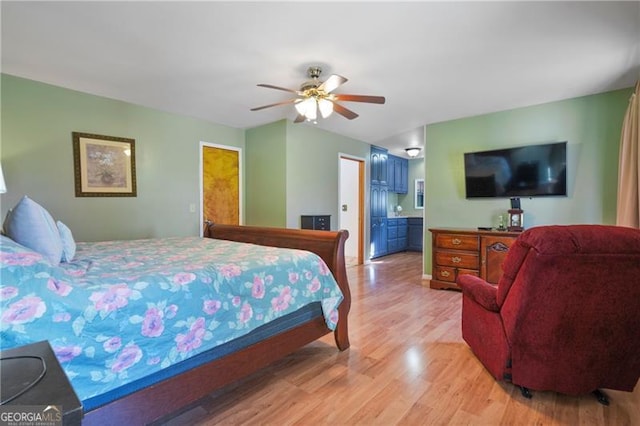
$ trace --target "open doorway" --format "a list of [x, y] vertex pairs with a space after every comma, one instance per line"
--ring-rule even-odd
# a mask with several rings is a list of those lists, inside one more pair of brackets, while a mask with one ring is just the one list
[[364, 180], [365, 160], [361, 158], [353, 157], [342, 154], [340, 155], [339, 194], [339, 229], [346, 229], [349, 233], [349, 237], [345, 244], [345, 261], [347, 266], [359, 265], [363, 263], [364, 239]]

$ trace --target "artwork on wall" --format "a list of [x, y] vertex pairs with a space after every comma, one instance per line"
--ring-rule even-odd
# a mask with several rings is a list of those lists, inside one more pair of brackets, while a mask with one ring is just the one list
[[136, 197], [135, 143], [134, 139], [73, 132], [74, 171], [75, 175], [75, 187], [76, 197]]

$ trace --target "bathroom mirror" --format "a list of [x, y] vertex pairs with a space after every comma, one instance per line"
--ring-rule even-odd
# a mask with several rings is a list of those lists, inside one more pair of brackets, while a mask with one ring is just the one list
[[424, 209], [424, 179], [415, 179], [414, 186], [414, 191], [415, 209]]

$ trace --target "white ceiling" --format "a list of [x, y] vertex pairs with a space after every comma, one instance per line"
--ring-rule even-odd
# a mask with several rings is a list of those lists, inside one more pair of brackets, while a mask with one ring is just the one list
[[607, 91], [632, 86], [640, 76], [640, 2], [331, 2], [54, 2], [1, 2], [2, 72], [239, 128], [250, 128], [284, 118], [295, 119], [294, 109], [290, 104], [251, 113], [250, 108], [289, 99], [287, 92], [257, 87], [257, 82], [297, 89], [306, 78], [305, 72], [309, 65], [322, 65], [324, 77], [337, 72], [350, 80], [334, 92], [384, 96], [388, 101], [383, 105], [344, 103], [361, 116], [351, 121], [335, 114], [315, 125], [323, 129], [387, 148], [399, 155], [407, 145], [422, 144], [421, 125]]

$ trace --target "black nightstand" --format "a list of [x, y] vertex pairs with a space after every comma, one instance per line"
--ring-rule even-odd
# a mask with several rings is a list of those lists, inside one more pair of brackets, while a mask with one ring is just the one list
[[301, 229], [324, 230], [330, 230], [330, 215], [301, 215]]
[[[46, 408], [52, 406], [62, 407], [62, 425], [81, 425], [83, 415], [82, 406], [66, 375], [60, 365], [48, 342], [43, 341], [36, 343], [12, 349], [0, 351], [0, 400], [6, 403], [0, 407], [0, 412], [7, 413], [18, 411], [19, 407], [26, 407], [30, 405], [29, 412], [34, 412], [36, 406], [42, 407], [40, 412], [47, 411], [47, 415], [54, 419], [57, 414], [56, 408]], [[16, 398], [12, 398], [35, 382], [35, 384]], [[15, 411], [11, 409], [15, 406]]]

